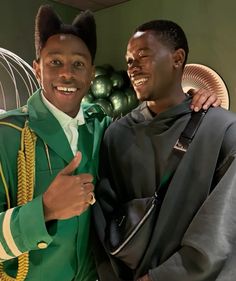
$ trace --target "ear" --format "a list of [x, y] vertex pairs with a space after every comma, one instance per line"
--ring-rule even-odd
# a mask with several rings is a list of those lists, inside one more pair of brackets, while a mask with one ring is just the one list
[[40, 62], [35, 60], [33, 62], [33, 67], [36, 78], [41, 85], [41, 75], [40, 66]]
[[176, 68], [183, 68], [184, 60], [185, 62], [185, 51], [181, 48], [179, 49], [177, 49], [173, 54], [173, 67]]

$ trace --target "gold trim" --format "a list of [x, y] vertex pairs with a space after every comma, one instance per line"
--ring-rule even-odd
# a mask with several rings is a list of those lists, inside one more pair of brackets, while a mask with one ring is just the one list
[[48, 147], [46, 143], [44, 141], [45, 150], [47, 159], [50, 172], [51, 176], [52, 174], [52, 168], [50, 158]]
[[24, 129], [18, 126], [8, 122], [0, 121], [0, 125], [4, 125], [9, 126], [18, 130], [21, 131]]
[[0, 256], [1, 260], [8, 260], [14, 258], [14, 257], [7, 254], [3, 246], [2, 245], [1, 241], [0, 243]]
[[12, 209], [7, 210], [5, 214], [5, 216], [3, 222], [2, 229], [4, 238], [9, 248], [13, 254], [14, 256], [18, 256], [22, 254], [22, 253], [18, 248], [14, 241], [11, 231], [10, 225], [11, 219], [12, 214], [14, 210], [14, 208], [10, 208]]

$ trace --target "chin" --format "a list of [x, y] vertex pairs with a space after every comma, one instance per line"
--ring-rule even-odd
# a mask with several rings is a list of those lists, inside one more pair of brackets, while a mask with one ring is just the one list
[[139, 95], [137, 93], [137, 99], [141, 102], [150, 100], [149, 99], [149, 98], [145, 96]]
[[147, 92], [136, 91], [136, 95], [138, 100], [142, 102], [144, 101], [148, 101], [150, 97], [147, 95]]

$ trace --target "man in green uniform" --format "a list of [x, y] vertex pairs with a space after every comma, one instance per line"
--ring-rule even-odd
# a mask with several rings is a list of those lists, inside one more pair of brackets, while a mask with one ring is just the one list
[[[133, 265], [132, 261], [126, 262], [110, 253], [109, 258], [115, 272], [120, 280], [159, 281], [229, 281], [234, 279], [236, 275], [235, 261], [236, 257], [236, 159], [236, 115], [221, 108], [210, 108], [206, 114], [193, 140], [184, 155], [169, 185], [158, 216], [154, 221], [150, 240], [137, 265]], [[168, 158], [181, 133], [190, 119], [191, 113], [190, 109], [191, 99], [183, 90], [181, 84], [183, 71], [188, 55], [188, 45], [186, 37], [182, 29], [176, 23], [166, 20], [155, 20], [139, 26], [129, 40], [126, 55], [129, 76], [138, 98], [142, 103], [130, 113], [111, 124], [105, 133], [101, 148], [100, 181], [96, 189], [96, 195], [97, 201], [94, 213], [97, 232], [103, 244], [109, 252], [109, 223], [112, 216], [126, 203], [132, 200], [153, 196], [156, 189], [163, 179]], [[101, 253], [101, 248], [97, 255], [99, 273], [102, 280], [106, 281], [106, 272], [109, 268], [109, 264]], [[141, 252], [138, 244], [131, 249], [135, 258]], [[125, 213], [119, 221], [122, 225], [126, 218]], [[128, 251], [122, 256], [128, 260], [129, 255]], [[120, 240], [117, 236], [113, 235], [114, 239]]]
[[26, 106], [13, 110], [1, 115], [0, 126], [0, 256], [1, 263], [0, 272], [0, 280], [67, 281], [75, 280], [84, 281], [95, 281], [97, 278], [89, 240], [90, 212], [89, 206], [94, 203], [93, 187], [97, 172], [99, 146], [104, 130], [111, 120], [96, 105], [84, 106], [80, 102], [88, 90], [94, 75], [94, 58], [96, 50], [96, 28], [93, 16], [90, 12], [83, 12], [75, 19], [72, 25], [63, 24], [59, 18], [49, 6], [42, 6], [39, 10], [36, 18], [35, 45], [37, 58], [34, 62], [35, 72], [42, 88], [31, 96]]

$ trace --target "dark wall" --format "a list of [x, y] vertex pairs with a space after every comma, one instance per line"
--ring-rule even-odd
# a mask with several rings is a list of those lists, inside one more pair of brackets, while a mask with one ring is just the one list
[[[97, 23], [98, 37], [98, 50], [96, 64], [110, 63], [117, 69], [121, 68], [125, 69], [125, 63], [124, 56], [128, 39], [135, 26], [145, 21], [155, 18], [164, 18], [173, 20], [180, 24], [184, 29], [188, 37], [190, 48], [189, 63], [201, 63], [209, 66], [219, 73], [226, 83], [230, 92], [231, 106], [231, 110], [236, 111], [236, 95], [235, 60], [236, 41], [235, 37], [236, 21], [235, 13], [236, 9], [236, 0], [230, 0], [225, 1], [219, 0], [148, 0], [131, 0], [126, 3], [96, 12], [95, 15]], [[8, 49], [21, 57], [31, 65], [34, 58], [34, 20], [38, 7], [42, 4], [52, 4], [64, 20], [70, 22], [78, 12], [76, 9], [52, 1], [32, 0], [1, 0], [0, 15], [0, 47]], [[2, 73], [0, 67], [0, 82]]]
[[[6, 49], [17, 55], [29, 64], [30, 68], [35, 57], [34, 42], [34, 26], [35, 16], [40, 5], [45, 4], [51, 4], [65, 22], [70, 22], [78, 12], [76, 9], [60, 4], [56, 3], [53, 1], [31, 0], [1, 0], [0, 13], [0, 48]], [[3, 49], [0, 55], [0, 109], [12, 109], [19, 105], [18, 102], [23, 105], [26, 101], [31, 91], [31, 86], [28, 78], [14, 60], [8, 59], [11, 64], [11, 70], [9, 65], [7, 65], [3, 57]], [[19, 93], [19, 99], [18, 101], [17, 93]], [[16, 83], [12, 82], [15, 78]]]
[[15, 53], [21, 57], [29, 63], [31, 63], [34, 58], [34, 24], [35, 16], [40, 5], [44, 4], [48, 4], [52, 5], [61, 17], [66, 21], [70, 21], [73, 17], [78, 11], [65, 5], [59, 4], [53, 1], [31, 0], [1, 0], [0, 15], [0, 47], [8, 49]]
[[97, 58], [97, 64], [108, 62], [114, 65], [118, 68], [126, 68], [124, 57], [126, 49], [126, 44], [131, 33], [137, 25], [149, 20], [161, 18], [168, 19], [175, 21], [182, 26], [186, 33], [190, 46], [189, 63], [199, 63], [204, 64], [214, 69], [225, 81], [229, 89], [231, 102], [230, 106], [231, 110], [236, 111], [236, 81], [235, 77], [236, 73], [235, 67], [236, 57], [236, 39], [235, 35], [236, 27], [236, 19], [235, 15], [236, 7], [236, 0], [230, 0], [224, 1], [220, 0], [132, 0], [118, 6], [100, 11], [96, 13], [96, 17], [98, 29], [99, 47]]

